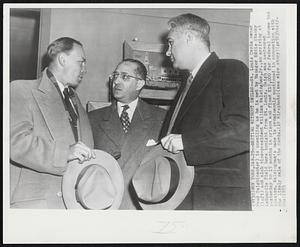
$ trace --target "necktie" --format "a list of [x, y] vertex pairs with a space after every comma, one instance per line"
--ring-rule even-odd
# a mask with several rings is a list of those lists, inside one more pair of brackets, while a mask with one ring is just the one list
[[76, 109], [73, 107], [76, 106], [71, 103], [72, 102], [71, 97], [71, 93], [69, 88], [65, 88], [63, 92], [64, 96], [64, 100], [66, 108], [66, 109], [69, 113], [70, 118], [70, 122], [74, 136], [76, 141], [79, 141], [78, 124], [77, 125], [78, 115]]
[[[70, 125], [72, 129], [73, 134], [76, 141], [79, 141], [80, 139], [80, 128], [77, 128], [77, 125], [79, 125], [79, 123], [77, 123], [78, 117], [79, 116], [77, 113], [77, 107], [75, 110], [74, 107], [76, 105], [72, 105], [72, 97], [74, 96], [74, 92], [67, 88], [64, 89], [63, 94], [61, 91], [59, 87], [56, 79], [52, 73], [48, 68], [46, 71], [47, 75], [49, 78], [53, 83], [61, 97], [64, 103], [65, 107], [65, 108], [68, 112], [70, 117], [69, 118]], [[63, 96], [64, 94], [64, 98]]]
[[192, 76], [191, 72], [188, 78], [180, 96], [178, 100], [175, 108], [172, 115], [169, 125], [168, 130], [166, 135], [170, 134], [173, 127], [179, 111], [182, 104], [188, 91], [193, 80], [193, 74]]
[[69, 88], [65, 88], [63, 92], [64, 96], [64, 99], [66, 107], [70, 115], [72, 123], [76, 123], [78, 118], [77, 114], [71, 102], [70, 93]]
[[120, 118], [123, 128], [124, 132], [127, 133], [129, 128], [130, 123], [129, 118], [129, 116], [127, 112], [127, 109], [129, 109], [129, 106], [127, 105], [122, 106], [123, 108]]

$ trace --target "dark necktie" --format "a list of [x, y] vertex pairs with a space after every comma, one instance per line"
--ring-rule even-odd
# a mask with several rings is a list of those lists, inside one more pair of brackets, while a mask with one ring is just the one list
[[129, 128], [130, 123], [129, 118], [129, 116], [127, 112], [127, 109], [129, 109], [129, 106], [127, 105], [122, 106], [123, 108], [120, 118], [123, 128], [124, 132], [127, 133]]
[[66, 108], [66, 109], [69, 113], [70, 119], [69, 117], [70, 122], [73, 132], [74, 136], [76, 141], [79, 141], [77, 121], [78, 119], [78, 115], [76, 110], [74, 107], [76, 106], [71, 103], [72, 102], [73, 102], [71, 98], [72, 98], [72, 93], [70, 89], [69, 88], [65, 88], [63, 92], [64, 96], [64, 100]]
[[170, 121], [168, 130], [166, 135], [170, 134], [173, 127], [179, 111], [184, 100], [188, 91], [193, 80], [193, 76], [194, 75], [190, 74], [186, 82], [185, 87], [184, 87], [182, 92], [177, 102], [176, 106], [174, 110]]
[[78, 118], [77, 114], [71, 102], [70, 93], [70, 92], [69, 88], [65, 88], [63, 92], [64, 96], [64, 99], [66, 107], [70, 115], [72, 123], [76, 123]]

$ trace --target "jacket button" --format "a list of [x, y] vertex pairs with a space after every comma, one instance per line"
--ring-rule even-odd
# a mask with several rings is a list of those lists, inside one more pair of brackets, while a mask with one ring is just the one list
[[62, 197], [62, 192], [60, 190], [58, 193], [57, 191], [57, 196], [60, 197]]

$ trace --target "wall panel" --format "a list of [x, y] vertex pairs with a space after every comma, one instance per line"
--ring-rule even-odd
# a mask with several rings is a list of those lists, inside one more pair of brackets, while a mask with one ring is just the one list
[[107, 79], [109, 74], [113, 71], [117, 63], [122, 60], [122, 45], [125, 40], [131, 40], [136, 37], [141, 41], [156, 43], [161, 43], [163, 34], [167, 33], [167, 22], [170, 17], [183, 13], [190, 12], [197, 14], [207, 19], [211, 26], [211, 36], [212, 50], [217, 52], [220, 58], [236, 58], [241, 60], [248, 64], [248, 37], [249, 15], [250, 10], [202, 9], [104, 9], [89, 8], [85, 9], [51, 9], [50, 28], [49, 43], [60, 36], [70, 36], [82, 42], [84, 46], [88, 62], [88, 73], [79, 87], [78, 92], [83, 104], [90, 100], [97, 101], [108, 101], [108, 94]]

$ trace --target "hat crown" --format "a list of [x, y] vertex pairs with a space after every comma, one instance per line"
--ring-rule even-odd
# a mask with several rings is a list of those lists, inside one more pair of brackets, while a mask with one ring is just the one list
[[170, 186], [171, 173], [170, 172], [170, 167], [166, 158], [164, 157], [158, 157], [153, 160], [144, 163], [144, 165], [138, 170], [133, 179], [133, 182], [138, 198], [144, 201], [154, 202], [158, 202], [162, 200], [167, 194], [169, 190]]
[[105, 168], [96, 164], [91, 164], [83, 169], [79, 174], [75, 186], [75, 190], [76, 198], [77, 202], [81, 204], [85, 209], [106, 209], [110, 207], [113, 203], [114, 199], [116, 195], [116, 188], [115, 188], [111, 177]]

